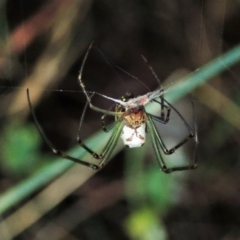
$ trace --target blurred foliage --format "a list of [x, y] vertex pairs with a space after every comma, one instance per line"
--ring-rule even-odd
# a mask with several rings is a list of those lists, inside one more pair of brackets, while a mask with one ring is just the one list
[[161, 222], [160, 224], [159, 218], [159, 214], [151, 207], [145, 207], [147, 208], [142, 208], [135, 211], [130, 215], [126, 221], [126, 227], [128, 232], [131, 239], [142, 240], [152, 240], [150, 239], [162, 240], [167, 239], [167, 235], [164, 227]]
[[[172, 190], [174, 190], [177, 183], [172, 175], [163, 174], [159, 174], [159, 167], [157, 163], [155, 163], [156, 160], [154, 155], [150, 154], [150, 156], [148, 155], [146, 150], [152, 147], [147, 144], [140, 148], [134, 149], [125, 152], [126, 157], [125, 161], [126, 165], [125, 172], [125, 181], [127, 195], [132, 208], [134, 209], [137, 208], [142, 207], [142, 205], [148, 205], [152, 207], [156, 211], [163, 213], [171, 207], [171, 200], [174, 195]], [[149, 156], [153, 160], [146, 165], [146, 159], [149, 159]]]
[[32, 124], [24, 125], [18, 122], [13, 122], [4, 126], [4, 130], [2, 133], [1, 154], [3, 170], [10, 174], [24, 176], [33, 174], [40, 166], [39, 158], [41, 158], [40, 152], [40, 148], [41, 140], [38, 132], [35, 125]]
[[[179, 195], [184, 187], [184, 180], [183, 178], [184, 174], [180, 172], [173, 174], [159, 174], [159, 167], [156, 161], [156, 159], [153, 153], [146, 150], [151, 149], [151, 144], [149, 140], [145, 145], [140, 148], [134, 149], [125, 152], [125, 161], [126, 165], [125, 170], [125, 186], [131, 212], [125, 222], [125, 226], [129, 235], [132, 239], [146, 240], [151, 239], [167, 239], [167, 235], [163, 223], [163, 218], [165, 215], [178, 200]], [[183, 151], [178, 151], [178, 153], [174, 155], [175, 163], [177, 159], [178, 165], [185, 161], [181, 161], [181, 158], [189, 159], [186, 155], [182, 157]], [[173, 145], [174, 141], [172, 141]], [[166, 157], [165, 161], [167, 161]]]

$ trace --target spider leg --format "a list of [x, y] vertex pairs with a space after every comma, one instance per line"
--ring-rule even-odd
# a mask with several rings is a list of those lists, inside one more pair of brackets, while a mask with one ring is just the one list
[[[77, 141], [79, 145], [80, 145], [96, 159], [101, 159], [102, 157], [93, 151], [86, 145], [85, 145], [80, 136], [81, 134], [82, 125], [83, 123], [86, 111], [87, 108], [89, 104], [89, 102], [87, 101], [84, 108], [80, 119], [78, 132]], [[94, 95], [96, 93], [92, 93], [89, 97], [90, 101], [91, 99]]]
[[[142, 55], [142, 57], [145, 62], [148, 66], [148, 67], [157, 81], [159, 85], [159, 88], [162, 89], [163, 89], [161, 85], [161, 82], [157, 75], [152, 67], [149, 63], [147, 59]], [[158, 102], [161, 106], [161, 112], [160, 116], [162, 117], [160, 117], [163, 121], [165, 118], [164, 107], [167, 107], [164, 104], [164, 102], [163, 93], [161, 97], [160, 95], [160, 102], [156, 100], [152, 100], [155, 102]]]
[[[164, 100], [163, 95], [158, 98], [160, 98], [160, 102], [155, 99], [152, 101], [159, 103], [161, 107], [160, 119], [163, 120], [165, 119], [165, 115], [164, 108], [167, 108], [168, 111], [167, 113], [168, 117], [166, 120], [168, 120], [165, 122], [168, 122], [169, 118], [169, 116], [170, 112], [169, 107], [168, 108], [165, 104], [164, 106]], [[160, 88], [162, 88], [161, 86]]]
[[[166, 124], [169, 120], [171, 109], [170, 107], [164, 104], [164, 99], [161, 95], [160, 100], [161, 100], [160, 102], [155, 99], [152, 101], [159, 103], [161, 106], [161, 113], [160, 117], [161, 115], [160, 119], [158, 116], [159, 119], [163, 121], [163, 123], [165, 123]], [[165, 116], [164, 108], [165, 109], [167, 110], [166, 117]], [[158, 121], [157, 118], [156, 120]]]
[[[120, 129], [119, 126], [119, 121], [115, 121], [115, 122], [111, 128], [111, 129], [107, 129], [104, 124], [103, 129], [104, 131], [104, 129], [108, 130], [104, 132], [108, 132], [109, 131], [114, 127], [115, 129], [108, 141], [101, 154], [98, 154], [89, 148], [82, 140], [80, 134], [81, 136], [82, 123], [83, 125], [84, 118], [88, 105], [88, 101], [87, 101], [83, 110], [83, 112], [79, 123], [79, 127], [78, 132], [77, 141], [79, 144], [80, 145], [95, 158], [98, 159], [102, 159], [102, 160], [99, 165], [100, 166], [102, 166], [104, 162], [108, 161], [107, 160], [110, 156], [115, 147], [120, 136], [123, 126], [123, 124], [120, 125], [122, 126]], [[103, 122], [105, 116], [108, 115], [108, 110], [103, 116]], [[94, 93], [92, 93], [89, 97], [90, 101], [94, 94]]]
[[[198, 144], [197, 125], [196, 120], [195, 109], [194, 112], [194, 132], [191, 128], [187, 122], [176, 108], [173, 107], [169, 102], [164, 99], [163, 95], [161, 96], [160, 97], [160, 102], [154, 99], [152, 101], [159, 103], [161, 106], [161, 113], [160, 117], [147, 113], [149, 117], [147, 121], [147, 129], [149, 130], [155, 152], [161, 169], [166, 173], [170, 173], [174, 171], [189, 170], [197, 168], [197, 162]], [[182, 120], [189, 132], [189, 135], [178, 144], [174, 147], [169, 150], [166, 147], [163, 141], [154, 124], [153, 119], [164, 124], [166, 124], [169, 120], [170, 112], [172, 108], [178, 115]], [[194, 138], [195, 144], [195, 153], [194, 160], [192, 164], [192, 165], [183, 166], [170, 168], [167, 168], [165, 164], [160, 151], [163, 150], [163, 151], [166, 155], [174, 153], [174, 151], [183, 145], [193, 138]], [[158, 83], [161, 89], [161, 82], [157, 75], [147, 60], [143, 55], [142, 57], [148, 66]], [[167, 110], [167, 115], [165, 119], [165, 117], [164, 108], [168, 109]], [[165, 102], [168, 106], [167, 106], [163, 103]], [[193, 108], [194, 108], [194, 104], [193, 103]]]
[[65, 159], [71, 160], [72, 161], [86, 166], [91, 168], [95, 170], [99, 169], [99, 166], [94, 164], [89, 163], [76, 158], [70, 156], [62, 151], [59, 150], [55, 148], [51, 141], [48, 138], [41, 127], [38, 121], [35, 113], [32, 106], [30, 98], [29, 89], [27, 89], [27, 97], [30, 110], [36, 125], [39, 131], [46, 143], [49, 147], [53, 153], [54, 154], [59, 156]]
[[[171, 108], [169, 106], [162, 104], [163, 98], [159, 97], [161, 98], [161, 102], [158, 101], [154, 99], [153, 101], [159, 103], [161, 106], [161, 115], [160, 117], [155, 115], [153, 115], [149, 113], [146, 113], [149, 115], [155, 120], [159, 122], [164, 124], [168, 123], [171, 111]], [[167, 110], [166, 119], [165, 117], [164, 108], [168, 109]]]
[[147, 122], [148, 129], [150, 134], [154, 150], [161, 170], [165, 173], [170, 173], [176, 171], [188, 170], [192, 170], [197, 168], [197, 154], [198, 144], [197, 131], [195, 128], [195, 144], [196, 142], [195, 150], [195, 154], [193, 163], [189, 165], [187, 165], [176, 167], [170, 167], [172, 168], [167, 167], [161, 154], [161, 150], [163, 150], [163, 144], [162, 139], [158, 137], [158, 133], [156, 133], [155, 125], [154, 124], [150, 117], [148, 121]]
[[[154, 115], [148, 113], [149, 117], [150, 115], [150, 120], [153, 124], [155, 126], [152, 120], [153, 119], [157, 121], [165, 124], [169, 119], [169, 117], [171, 109], [172, 109], [176, 112], [183, 122], [189, 133], [189, 135], [181, 141], [175, 146], [170, 149], [167, 148], [162, 139], [156, 128], [154, 126], [153, 130], [158, 139], [158, 140], [161, 144], [164, 154], [169, 155], [174, 153], [176, 149], [177, 149], [196, 136], [195, 135], [194, 131], [191, 128], [190, 126], [177, 109], [168, 102], [167, 100], [163, 99], [165, 103], [166, 102], [169, 105], [168, 110], [169, 111], [166, 119], [163, 121], [158, 117]], [[193, 110], [194, 108], [194, 103], [193, 105]], [[195, 120], [195, 115], [194, 118]]]
[[108, 142], [105, 146], [101, 154], [100, 154], [102, 157], [102, 159], [99, 165], [101, 168], [107, 164], [111, 155], [117, 144], [119, 139], [122, 132], [123, 126], [124, 128], [124, 123], [122, 121], [118, 121], [113, 130], [113, 132], [111, 136], [108, 141]]
[[[91, 103], [91, 95], [89, 95], [82, 80], [82, 75], [84, 66], [88, 56], [90, 50], [91, 50], [93, 43], [94, 42], [91, 42], [85, 55], [79, 72], [78, 78], [78, 82], [82, 90], [86, 97], [90, 108], [96, 111], [101, 112], [105, 114], [106, 110], [99, 108], [95, 106]], [[121, 115], [121, 114], [112, 111], [108, 111], [108, 115], [116, 116]], [[95, 93], [96, 92], [92, 92], [93, 96]]]
[[[105, 121], [107, 115], [108, 117], [108, 112], [107, 112], [103, 114], [101, 118], [102, 127], [103, 131], [107, 133], [108, 132], [117, 124], [117, 121], [113, 121], [115, 122], [109, 127], [107, 127]], [[114, 105], [110, 107], [109, 112], [114, 106]]]
[[[161, 119], [165, 119], [164, 106], [164, 104], [163, 97], [160, 97], [161, 103], [160, 101], [161, 109]], [[157, 102], [157, 101], [156, 100], [156, 102]], [[170, 110], [169, 109], [169, 111], [170, 111]], [[169, 119], [169, 118], [168, 117], [168, 119]]]
[[86, 97], [89, 104], [91, 103], [91, 99], [86, 90], [85, 87], [84, 83], [82, 81], [82, 75], [83, 69], [85, 65], [86, 60], [88, 56], [89, 52], [92, 47], [93, 43], [93, 40], [90, 44], [86, 53], [83, 60], [79, 73], [78, 78], [79, 85], [80, 85]]
[[100, 169], [106, 165], [112, 153], [116, 146], [122, 132], [123, 126], [124, 126], [123, 122], [119, 121], [118, 121], [115, 126], [111, 135], [108, 141], [103, 149], [101, 154], [97, 154], [94, 152], [89, 148], [81, 141], [79, 135], [78, 138], [78, 143], [95, 158], [100, 159], [101, 159], [101, 162], [97, 165], [97, 169]]
[[[194, 107], [194, 103], [192, 101], [193, 107], [194, 117], [194, 130], [193, 132], [189, 125], [186, 121], [176, 109], [170, 104], [169, 105], [178, 113], [180, 117], [184, 122], [186, 126], [190, 133], [191, 138], [189, 136], [183, 140], [173, 148], [168, 151], [163, 141], [154, 124], [153, 120], [151, 116], [148, 119], [147, 123], [150, 134], [157, 159], [160, 165], [161, 170], [166, 173], [170, 173], [174, 171], [189, 170], [197, 169], [198, 144], [200, 143], [198, 142], [197, 127], [196, 116]], [[187, 165], [176, 167], [168, 168], [164, 162], [164, 161], [161, 154], [161, 150], [163, 150], [165, 154], [170, 154], [172, 153], [178, 148], [191, 139], [192, 138], [194, 138], [195, 146], [195, 151], [193, 163], [189, 165]], [[172, 149], [174, 149], [175, 150], [171, 152]], [[164, 99], [164, 101], [168, 102]]]
[[155, 127], [153, 123], [150, 119], [151, 119], [151, 117], [145, 122], [147, 123], [147, 127], [148, 131], [149, 131], [153, 146], [155, 152], [160, 168], [163, 172], [167, 173], [168, 168], [166, 166], [162, 156], [161, 153], [162, 148], [161, 141], [157, 140], [155, 136], [156, 136], [156, 134], [154, 130]]
[[[194, 123], [194, 127], [194, 131], [193, 131], [189, 124], [187, 122], [177, 109], [172, 105], [165, 99], [164, 98], [164, 102], [165, 102], [176, 112], [183, 122], [185, 126], [189, 132], [189, 135], [181, 141], [177, 145], [170, 149], [168, 150], [165, 146], [164, 153], [166, 154], [170, 154], [174, 153], [176, 149], [177, 149], [193, 138], [196, 137], [196, 132], [194, 132], [195, 131], [196, 125], [196, 123]], [[192, 100], [192, 104], [194, 115], [194, 121], [196, 121], [195, 110], [194, 106], [194, 102]]]
[[98, 170], [99, 169], [106, 165], [109, 160], [109, 158], [114, 150], [122, 132], [123, 126], [124, 126], [123, 122], [119, 121], [116, 121], [116, 123], [114, 126], [113, 132], [110, 137], [108, 141], [103, 149], [101, 154], [98, 154], [94, 152], [81, 141], [80, 136], [78, 136], [77, 140], [79, 144], [95, 158], [97, 159], [101, 159], [101, 161], [98, 166]]

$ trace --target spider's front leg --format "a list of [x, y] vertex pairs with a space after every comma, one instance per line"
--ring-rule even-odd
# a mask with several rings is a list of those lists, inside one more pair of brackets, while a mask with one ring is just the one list
[[[91, 92], [87, 91], [84, 83], [82, 79], [82, 75], [85, 64], [86, 61], [90, 50], [92, 47], [93, 43], [92, 41], [84, 57], [79, 73], [78, 78], [78, 82], [84, 94], [85, 95], [90, 108], [98, 112], [100, 112], [104, 114], [106, 113], [106, 110], [95, 106], [92, 104], [91, 100], [93, 96], [94, 94], [95, 96], [95, 92]], [[108, 111], [108, 115], [116, 116], [116, 113], [111, 111]]]

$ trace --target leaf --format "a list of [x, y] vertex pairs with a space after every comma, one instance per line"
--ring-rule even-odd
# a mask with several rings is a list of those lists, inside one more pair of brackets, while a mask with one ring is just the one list
[[35, 125], [22, 125], [16, 122], [6, 125], [4, 128], [2, 139], [1, 148], [2, 163], [4, 170], [10, 173], [17, 175], [24, 175], [29, 174], [36, 169], [37, 165], [36, 165], [39, 154], [40, 138]]

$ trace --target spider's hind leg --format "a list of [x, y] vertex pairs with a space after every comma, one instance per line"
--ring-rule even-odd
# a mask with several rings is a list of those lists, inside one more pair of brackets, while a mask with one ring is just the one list
[[196, 169], [198, 165], [197, 161], [198, 155], [198, 146], [199, 144], [197, 130], [197, 124], [195, 121], [194, 126], [194, 135], [193, 137], [195, 145], [194, 156], [192, 163], [190, 165], [186, 165], [177, 167], [167, 168], [169, 167], [161, 168], [165, 173], [170, 173], [175, 171], [192, 170]]
[[101, 118], [101, 122], [103, 131], [107, 133], [112, 129], [113, 129], [117, 122], [116, 120], [116, 116], [115, 119], [114, 123], [112, 123], [110, 127], [107, 127], [106, 124], [105, 120], [107, 116], [108, 117], [109, 116], [108, 112], [112, 110], [115, 105], [112, 105], [107, 112], [103, 114]]
[[[188, 123], [186, 121], [176, 109], [171, 105], [169, 106], [178, 112], [180, 115], [181, 119], [183, 119], [184, 123], [189, 131], [189, 136], [184, 139], [178, 144], [173, 148], [169, 150], [166, 147], [163, 141], [154, 124], [153, 119], [156, 120], [153, 115], [149, 115], [149, 117], [147, 123], [148, 129], [151, 137], [154, 150], [161, 169], [162, 171], [166, 173], [170, 173], [175, 171], [190, 170], [197, 169], [198, 144], [197, 125], [194, 106], [193, 102], [192, 101], [194, 113], [194, 129], [192, 130]], [[192, 163], [187, 165], [180, 166], [174, 167], [167, 167], [163, 158], [161, 152], [162, 151], [167, 155], [174, 153], [175, 150], [183, 145], [187, 142], [193, 138], [195, 145], [194, 157]]]
[[[82, 140], [80, 134], [81, 136], [81, 131], [87, 107], [89, 106], [89, 102], [87, 101], [86, 103], [80, 119], [78, 134], [77, 138], [77, 142], [88, 152], [96, 159], [100, 159], [101, 161], [97, 167], [101, 168], [108, 162], [109, 158], [115, 147], [121, 134], [123, 126], [123, 122], [115, 121], [110, 128], [107, 128], [104, 120], [113, 107], [113, 106], [107, 111], [104, 114], [101, 119], [102, 119], [102, 127], [105, 132], [109, 132], [113, 128], [113, 132], [110, 137], [105, 146], [100, 154], [98, 154], [87, 146]], [[89, 96], [90, 102], [95, 93], [91, 93], [93, 94]]]
[[89, 163], [71, 156], [60, 150], [56, 149], [52, 143], [48, 138], [40, 125], [37, 118], [32, 106], [30, 98], [29, 89], [27, 89], [27, 97], [30, 110], [36, 126], [43, 138], [46, 143], [51, 150], [53, 154], [54, 154], [60, 157], [65, 159], [70, 160], [79, 164], [81, 164], [88, 167], [93, 169], [94, 170], [98, 170], [100, 167], [97, 165]]
[[86, 112], [86, 110], [89, 105], [89, 101], [91, 101], [91, 100], [94, 95], [94, 93], [92, 93], [89, 97], [89, 98], [86, 103], [85, 105], [80, 119], [78, 133], [77, 140], [78, 144], [82, 147], [88, 152], [96, 159], [102, 159], [102, 156], [98, 154], [93, 151], [86, 145], [85, 144], [82, 140], [80, 134], [81, 136], [81, 132], [84, 119]]
[[166, 100], [164, 98], [164, 100], [169, 106], [170, 107], [174, 110], [183, 122], [185, 126], [189, 133], [189, 135], [181, 141], [175, 146], [170, 149], [164, 148], [164, 153], [168, 155], [174, 153], [175, 151], [176, 150], [182, 146], [186, 143], [193, 138], [195, 138], [196, 134], [197, 134], [196, 131], [197, 126], [196, 121], [196, 117], [194, 105], [194, 102], [192, 101], [193, 112], [194, 116], [193, 115], [194, 123], [194, 130], [191, 128], [189, 124], [177, 109]]

